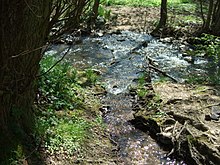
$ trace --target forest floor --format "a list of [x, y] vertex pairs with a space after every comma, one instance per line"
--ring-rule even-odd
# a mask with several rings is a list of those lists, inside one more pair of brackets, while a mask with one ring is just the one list
[[[110, 11], [110, 17], [108, 23], [107, 21], [107, 26], [110, 31], [124, 30], [128, 30], [137, 32], [141, 32], [150, 34], [153, 30], [159, 21], [160, 17], [160, 8], [158, 7], [139, 7], [119, 6], [111, 6], [105, 8]], [[180, 37], [182, 38], [186, 36], [192, 35], [195, 31], [197, 31], [202, 23], [202, 21], [195, 9], [191, 9], [190, 8], [186, 9], [172, 9], [168, 10], [168, 14], [167, 27], [163, 33], [159, 34], [158, 33], [158, 37], [168, 37], [168, 36], [176, 38]]]
[[117, 6], [113, 7], [111, 6], [106, 9], [111, 11], [111, 13], [109, 25], [109, 29], [114, 31], [119, 30], [127, 30], [139, 32], [150, 33], [153, 29], [155, 27], [156, 23], [159, 19], [160, 15], [159, 14], [159, 10], [161, 10], [157, 7], [152, 7], [148, 8], [144, 7], [137, 7]]
[[138, 124], [135, 126], [145, 131], [150, 131], [157, 141], [164, 146], [169, 148], [170, 152], [170, 155], [180, 156], [188, 162], [195, 164], [219, 164], [220, 160], [220, 123], [219, 119], [220, 109], [220, 86], [180, 84], [168, 82], [161, 83], [152, 83], [153, 89], [152, 93], [161, 99], [159, 105], [153, 108], [149, 108], [152, 104], [152, 95], [147, 95], [144, 97], [139, 99], [139, 103], [134, 107], [139, 107], [134, 109], [136, 111], [134, 124]]

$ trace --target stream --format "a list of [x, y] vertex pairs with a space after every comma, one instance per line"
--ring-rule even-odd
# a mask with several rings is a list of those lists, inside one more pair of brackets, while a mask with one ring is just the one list
[[[127, 31], [123, 31], [118, 34], [109, 34], [98, 37], [87, 37], [83, 38], [82, 43], [75, 45], [71, 45], [71, 49], [66, 58], [71, 62], [73, 66], [79, 69], [92, 68], [101, 71], [101, 81], [105, 86], [107, 93], [106, 95], [102, 96], [101, 101], [103, 104], [103, 108], [104, 114], [103, 118], [111, 135], [112, 140], [118, 145], [118, 155], [119, 159], [117, 164], [123, 164], [128, 165], [135, 164], [139, 165], [156, 164], [186, 164], [182, 161], [179, 161], [165, 157], [166, 153], [149, 135], [135, 128], [129, 121], [133, 119], [132, 103], [135, 102], [135, 98], [129, 94], [129, 87], [137, 85], [137, 79], [141, 76], [148, 66], [147, 59], [146, 57], [151, 58], [158, 67], [176, 79], [180, 82], [184, 82], [184, 77], [188, 75], [189, 73], [203, 71], [197, 66], [201, 66], [207, 63], [207, 61], [202, 59], [196, 59], [193, 65], [185, 59], [179, 50], [178, 46], [161, 42], [149, 35]], [[68, 49], [68, 45], [63, 44], [53, 45], [45, 54], [58, 54], [62, 55], [64, 51]], [[155, 72], [151, 72], [153, 81], [157, 81], [159, 78], [159, 74]]]

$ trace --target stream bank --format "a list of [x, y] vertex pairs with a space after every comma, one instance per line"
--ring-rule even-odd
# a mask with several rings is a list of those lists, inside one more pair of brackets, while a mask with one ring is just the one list
[[148, 106], [152, 99], [147, 95], [137, 100], [139, 100], [134, 109], [136, 111], [134, 120], [132, 121], [136, 127], [146, 132], [150, 132], [161, 145], [165, 146], [169, 146], [169, 156], [178, 156], [185, 160], [190, 164], [220, 164], [220, 130], [219, 132], [220, 126], [219, 119], [213, 117], [217, 117], [220, 112], [220, 90], [219, 86], [192, 85], [171, 83], [169, 81], [164, 83], [154, 83], [153, 88], [154, 94], [160, 96], [160, 105], [152, 109]]

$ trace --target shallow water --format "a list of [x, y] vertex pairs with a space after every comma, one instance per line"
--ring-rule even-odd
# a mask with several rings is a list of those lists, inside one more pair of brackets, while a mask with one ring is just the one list
[[[173, 45], [163, 43], [155, 39], [148, 35], [126, 31], [119, 34], [104, 35], [103, 37], [84, 38], [82, 43], [77, 45], [72, 45], [70, 51], [66, 57], [67, 60], [71, 62], [73, 66], [79, 69], [91, 68], [98, 69], [101, 73], [101, 81], [106, 85], [107, 94], [101, 98], [102, 103], [106, 106], [106, 112], [104, 116], [104, 120], [111, 135], [112, 140], [117, 143], [119, 149], [118, 153], [119, 160], [118, 164], [135, 164], [139, 165], [164, 164], [186, 164], [183, 162], [169, 159], [164, 157], [166, 153], [158, 145], [148, 134], [136, 129], [129, 121], [133, 119], [132, 103], [135, 99], [128, 94], [129, 87], [134, 85], [135, 87], [138, 78], [148, 68], [147, 57], [152, 59], [155, 65], [180, 81], [184, 81], [184, 76], [188, 74], [192, 70], [197, 70], [192, 65], [185, 60], [177, 47]], [[53, 45], [45, 54], [56, 54], [60, 56], [64, 53], [63, 51], [68, 49], [68, 45]], [[152, 77], [154, 80], [158, 79], [158, 74], [152, 71]], [[197, 60], [198, 63], [206, 62], [208, 61]]]

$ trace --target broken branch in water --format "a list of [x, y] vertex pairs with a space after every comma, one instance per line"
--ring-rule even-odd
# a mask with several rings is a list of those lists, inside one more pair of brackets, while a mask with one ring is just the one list
[[178, 80], [177, 80], [165, 72], [163, 71], [158, 68], [157, 68], [154, 66], [150, 64], [149, 63], [149, 68], [154, 70], [169, 78], [175, 82], [178, 82]]
[[151, 58], [146, 56], [146, 58], [148, 62], [148, 69], [150, 70], [151, 69], [155, 70], [155, 71], [160, 73], [165, 76], [169, 78], [175, 82], [179, 82], [179, 81], [170, 75], [158, 68], [154, 65], [154, 62], [152, 58], [151, 60]]

